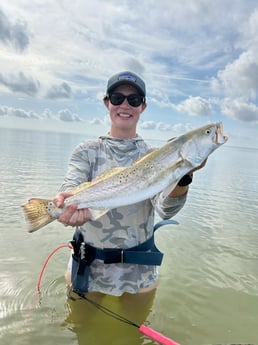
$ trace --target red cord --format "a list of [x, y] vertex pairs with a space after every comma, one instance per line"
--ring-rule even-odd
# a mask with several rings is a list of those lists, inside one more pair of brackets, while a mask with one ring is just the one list
[[46, 259], [41, 270], [37, 283], [37, 287], [36, 287], [38, 292], [40, 292], [40, 289], [43, 275], [47, 265], [52, 256], [59, 250], [63, 248], [68, 248], [73, 249], [72, 245], [70, 244], [64, 244], [60, 245], [51, 252]]

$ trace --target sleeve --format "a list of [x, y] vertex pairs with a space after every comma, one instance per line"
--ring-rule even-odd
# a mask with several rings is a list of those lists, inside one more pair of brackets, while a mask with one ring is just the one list
[[162, 219], [168, 219], [172, 217], [178, 213], [183, 207], [186, 201], [187, 197], [187, 193], [182, 196], [173, 198], [174, 197], [164, 197], [163, 192], [161, 192], [153, 198], [152, 203], [155, 210]]
[[68, 166], [67, 172], [65, 176], [64, 180], [60, 188], [59, 187], [59, 192], [65, 191], [69, 191], [83, 182], [91, 180], [91, 165], [89, 157], [89, 152], [86, 144], [82, 143], [77, 146], [74, 150], [71, 156]]

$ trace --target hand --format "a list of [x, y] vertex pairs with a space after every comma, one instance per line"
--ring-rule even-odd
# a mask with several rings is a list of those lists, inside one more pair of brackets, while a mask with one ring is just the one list
[[200, 165], [190, 171], [189, 174], [201, 169], [205, 166], [208, 158], [206, 158]]
[[[179, 197], [187, 193], [189, 186], [184, 186], [182, 187], [177, 185], [172, 191], [169, 195], [169, 197]], [[199, 166], [191, 170], [188, 174], [191, 174], [196, 171], [202, 169], [205, 165], [207, 161], [207, 157]]]
[[[75, 226], [80, 226], [84, 224], [86, 222], [90, 220], [90, 212], [87, 208], [83, 209], [77, 209], [77, 205], [69, 205], [65, 210], [63, 214], [59, 216], [58, 221], [62, 223], [67, 226], [69, 225], [74, 227]], [[62, 192], [58, 194], [57, 194], [53, 201], [57, 207], [62, 208], [64, 205], [64, 200], [68, 197], [72, 195], [71, 193], [67, 192]]]

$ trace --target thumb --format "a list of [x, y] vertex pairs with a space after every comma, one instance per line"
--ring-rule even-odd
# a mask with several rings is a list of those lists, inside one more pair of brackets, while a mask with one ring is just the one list
[[53, 200], [54, 204], [58, 207], [59, 207], [59, 208], [64, 206], [64, 200], [70, 196], [72, 195], [72, 193], [66, 192], [60, 192], [62, 193], [58, 193]]

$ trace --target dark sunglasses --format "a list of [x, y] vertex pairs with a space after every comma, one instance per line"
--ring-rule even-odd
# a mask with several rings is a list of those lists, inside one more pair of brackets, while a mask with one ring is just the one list
[[112, 105], [120, 105], [125, 101], [123, 100], [127, 99], [128, 104], [133, 107], [137, 107], [141, 105], [144, 101], [144, 97], [138, 94], [131, 94], [127, 96], [126, 96], [121, 93], [113, 93], [109, 95], [109, 99]]

